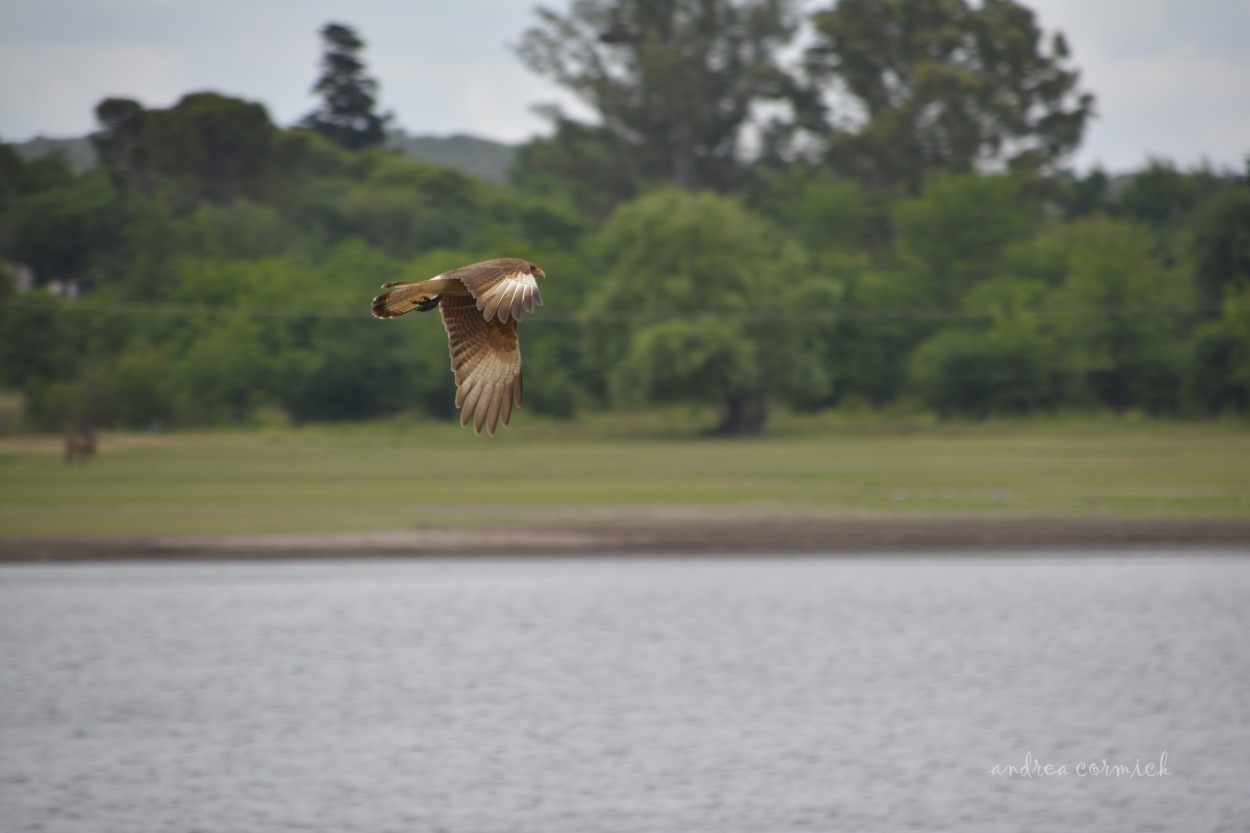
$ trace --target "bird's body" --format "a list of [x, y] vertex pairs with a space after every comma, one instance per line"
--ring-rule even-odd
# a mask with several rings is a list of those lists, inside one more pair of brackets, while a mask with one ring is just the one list
[[414, 310], [425, 311], [438, 307], [448, 336], [452, 370], [457, 384], [456, 406], [461, 408], [461, 426], [472, 420], [477, 433], [485, 427], [492, 436], [500, 419], [508, 425], [513, 405], [522, 404], [522, 374], [516, 325], [524, 312], [532, 313], [536, 304], [543, 304], [536, 279], [545, 275], [537, 265], [518, 258], [502, 258], [460, 267], [424, 281], [385, 284], [389, 291], [373, 299], [372, 313], [377, 318], [394, 318]]

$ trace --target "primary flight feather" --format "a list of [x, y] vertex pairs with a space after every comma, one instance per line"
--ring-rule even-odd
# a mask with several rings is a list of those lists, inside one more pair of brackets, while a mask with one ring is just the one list
[[460, 425], [473, 421], [475, 432], [480, 433], [483, 427], [493, 436], [500, 418], [507, 426], [513, 405], [522, 404], [522, 370], [516, 326], [523, 313], [531, 313], [542, 301], [536, 278], [546, 276], [537, 265], [519, 258], [500, 258], [457, 268], [425, 281], [386, 283], [382, 288], [390, 290], [372, 300], [372, 315], [378, 318], [394, 318], [414, 310], [425, 311], [438, 307], [448, 336], [452, 368], [457, 386], [456, 406], [461, 409]]

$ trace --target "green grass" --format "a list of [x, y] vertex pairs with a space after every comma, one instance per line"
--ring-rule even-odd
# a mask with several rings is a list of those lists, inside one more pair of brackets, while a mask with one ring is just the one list
[[103, 434], [98, 457], [82, 468], [61, 463], [59, 437], [0, 439], [0, 536], [183, 535], [351, 532], [516, 525], [729, 519], [943, 516], [1124, 517], [1250, 519], [1250, 431], [1243, 424], [1190, 424], [1096, 420], [940, 425], [868, 417], [778, 418], [771, 436], [748, 440], [665, 435], [658, 414], [634, 420], [615, 416], [569, 425], [526, 418], [491, 439], [449, 425], [400, 422], [355, 426], [145, 435]]

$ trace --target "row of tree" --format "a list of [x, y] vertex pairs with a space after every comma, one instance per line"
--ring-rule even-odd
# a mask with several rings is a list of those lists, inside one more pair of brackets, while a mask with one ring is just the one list
[[[573, 92], [598, 115], [598, 124], [583, 123], [550, 106], [554, 135], [524, 148], [517, 181], [528, 188], [572, 189], [580, 208], [606, 216], [613, 206], [659, 182], [729, 192], [766, 188], [767, 173], [800, 165], [829, 168], [881, 194], [916, 196], [934, 173], [964, 173], [991, 167], [1023, 173], [1051, 173], [1078, 146], [1093, 109], [1093, 96], [1080, 90], [1063, 36], [1045, 37], [1031, 11], [1013, 0], [841, 0], [808, 16], [799, 0], [719, 0], [715, 2], [657, 2], [653, 0], [576, 0], [566, 13], [540, 8], [540, 23], [525, 33], [518, 54], [529, 67]], [[810, 36], [798, 42], [805, 15], [810, 18]]]
[[[275, 411], [297, 421], [374, 418], [404, 412], [449, 419], [453, 409], [444, 333], [434, 320], [379, 322], [369, 317], [368, 301], [382, 282], [429, 277], [455, 265], [502, 255], [527, 256], [547, 271], [546, 307], [523, 325], [528, 409], [564, 418], [583, 410], [687, 401], [717, 406], [721, 431], [750, 434], [764, 429], [769, 408], [920, 407], [963, 417], [1102, 408], [1188, 416], [1250, 411], [1250, 176], [1156, 163], [1128, 176], [1073, 175], [1060, 167], [1090, 112], [1059, 37], [1045, 50], [1031, 14], [1014, 2], [844, 0], [816, 17], [818, 38], [796, 71], [771, 57], [794, 36], [795, 7], [779, 0], [578, 1], [566, 15], [545, 11], [520, 46], [527, 61], [598, 103], [599, 125], [558, 116], [553, 134], [523, 147], [509, 189], [385, 153], [364, 136], [385, 121], [358, 54], [364, 43], [346, 26], [327, 26], [323, 106], [293, 130], [273, 126], [262, 106], [211, 93], [194, 93], [167, 110], [113, 98], [97, 107], [99, 169], [77, 176], [56, 156], [25, 162], [0, 144], [0, 254], [10, 267], [0, 281], [0, 387], [20, 394], [29, 423], [39, 427], [189, 425], [249, 422]], [[845, 103], [859, 101], [858, 120], [834, 124], [831, 83]], [[758, 105], [771, 95], [790, 106], [761, 123]], [[346, 89], [364, 80], [364, 98]]]

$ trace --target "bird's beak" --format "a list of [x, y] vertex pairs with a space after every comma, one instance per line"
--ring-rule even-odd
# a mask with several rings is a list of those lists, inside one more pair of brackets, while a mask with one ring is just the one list
[[538, 267], [534, 267], [532, 273], [536, 277], [545, 277], [545, 273], [542, 269]]

